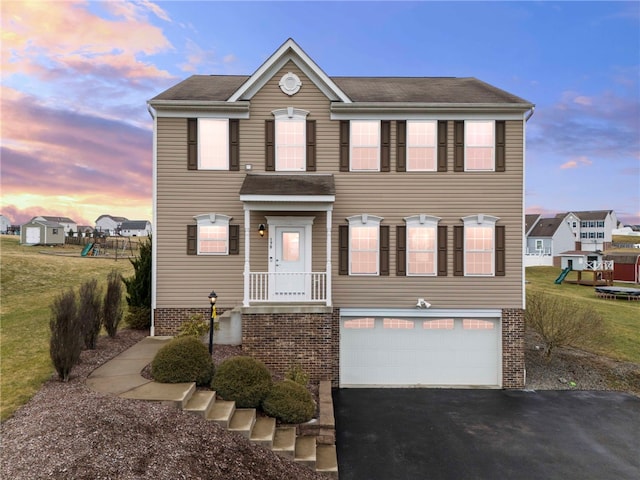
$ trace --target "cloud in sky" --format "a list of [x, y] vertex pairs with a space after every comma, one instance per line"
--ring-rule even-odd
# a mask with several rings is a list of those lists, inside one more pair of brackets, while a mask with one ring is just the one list
[[560, 166], [560, 169], [572, 169], [581, 167], [585, 166], [589, 166], [594, 163], [585, 156], [581, 156], [577, 157], [571, 159], [565, 163]]

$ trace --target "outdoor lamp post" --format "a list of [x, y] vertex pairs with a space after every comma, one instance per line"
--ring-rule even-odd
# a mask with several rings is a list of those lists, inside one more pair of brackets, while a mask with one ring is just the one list
[[213, 351], [213, 339], [214, 325], [214, 321], [217, 315], [216, 312], [216, 306], [215, 306], [217, 298], [217, 294], [213, 290], [208, 297], [210, 301], [211, 310], [210, 315], [210, 319], [209, 342], [209, 354], [211, 355]]

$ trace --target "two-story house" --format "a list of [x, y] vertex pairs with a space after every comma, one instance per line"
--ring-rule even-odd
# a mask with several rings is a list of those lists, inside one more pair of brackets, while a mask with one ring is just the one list
[[315, 379], [329, 379], [338, 386], [386, 385], [524, 387], [523, 171], [526, 122], [533, 112], [532, 103], [473, 78], [330, 77], [290, 38], [250, 76], [193, 75], [147, 102], [154, 122], [154, 231], [152, 285], [153, 335], [171, 335], [193, 313], [208, 312], [208, 292], [216, 290], [218, 315], [233, 311], [242, 318], [242, 349], [280, 373], [297, 361]]
[[126, 217], [114, 216], [105, 214], [100, 216], [96, 220], [95, 230], [98, 232], [107, 236], [115, 236], [119, 230], [123, 222], [128, 221]]
[[525, 219], [526, 237], [525, 266], [538, 266], [545, 265], [549, 266], [553, 265], [559, 267], [561, 263], [560, 253], [575, 249], [575, 237], [568, 223], [559, 217], [549, 218], [541, 218], [538, 214], [533, 224], [528, 228], [532, 215], [526, 215]]
[[576, 243], [575, 248], [584, 251], [604, 251], [611, 247], [613, 230], [618, 228], [618, 221], [615, 212], [611, 210], [603, 210], [601, 211], [574, 211], [558, 214], [557, 217], [562, 218], [572, 230], [575, 236]]

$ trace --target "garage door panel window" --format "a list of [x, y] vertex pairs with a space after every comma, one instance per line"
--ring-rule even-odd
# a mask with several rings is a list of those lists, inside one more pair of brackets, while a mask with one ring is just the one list
[[436, 319], [430, 320], [423, 321], [422, 327], [426, 330], [452, 330], [454, 327], [454, 319]]
[[495, 326], [494, 322], [490, 321], [483, 320], [477, 319], [463, 319], [463, 330], [494, 330]]
[[385, 318], [383, 321], [383, 329], [414, 329], [414, 322], [412, 321], [399, 319], [389, 318]]
[[357, 318], [359, 319], [344, 320], [344, 329], [373, 329], [375, 324], [374, 318]]

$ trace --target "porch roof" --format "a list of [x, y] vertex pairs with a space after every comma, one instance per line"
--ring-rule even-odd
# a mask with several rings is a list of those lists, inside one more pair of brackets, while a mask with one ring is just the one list
[[271, 208], [277, 210], [283, 209], [296, 210], [331, 210], [335, 199], [335, 185], [333, 175], [327, 174], [248, 174], [245, 178], [240, 190], [240, 200], [245, 204], [245, 208], [254, 209]]

